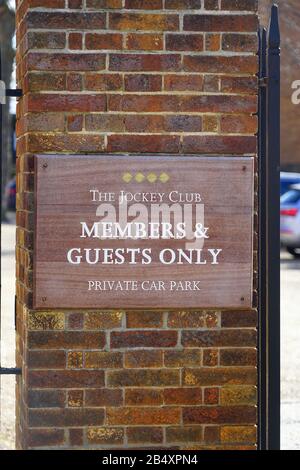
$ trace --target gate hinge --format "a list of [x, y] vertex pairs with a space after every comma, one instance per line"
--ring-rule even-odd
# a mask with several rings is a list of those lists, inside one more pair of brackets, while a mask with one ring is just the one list
[[6, 97], [13, 97], [20, 98], [22, 95], [22, 90], [20, 89], [6, 89], [6, 86], [4, 81], [0, 80], [0, 105], [2, 105], [6, 104]]
[[267, 87], [269, 82], [269, 78], [267, 77], [262, 77], [264, 78], [259, 78], [258, 83], [259, 87]]
[[21, 368], [9, 368], [1, 367], [0, 370], [0, 375], [21, 375], [22, 373], [22, 372]]

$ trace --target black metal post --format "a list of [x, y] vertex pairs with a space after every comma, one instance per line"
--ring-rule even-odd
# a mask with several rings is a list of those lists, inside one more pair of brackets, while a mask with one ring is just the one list
[[280, 36], [278, 6], [272, 5], [271, 16], [268, 33], [268, 71], [267, 106], [268, 117], [267, 128], [268, 135], [267, 146], [267, 183], [268, 193], [267, 202], [268, 206], [267, 223], [267, 280], [267, 304], [268, 372], [268, 450], [275, 450], [280, 448]]
[[259, 130], [258, 137], [259, 159], [259, 236], [259, 307], [258, 311], [259, 315], [259, 331], [258, 344], [259, 362], [258, 375], [259, 391], [258, 395], [259, 411], [258, 416], [259, 422], [258, 431], [259, 449], [266, 449], [267, 445], [267, 389], [266, 385], [267, 369], [267, 358], [266, 354], [267, 346], [266, 337], [267, 333], [266, 322], [266, 276], [267, 254], [267, 237], [266, 239], [267, 228], [266, 224], [267, 218], [267, 208], [266, 204], [267, 198], [266, 164], [267, 150], [266, 142], [267, 120], [267, 36], [265, 28], [260, 28], [259, 33]]

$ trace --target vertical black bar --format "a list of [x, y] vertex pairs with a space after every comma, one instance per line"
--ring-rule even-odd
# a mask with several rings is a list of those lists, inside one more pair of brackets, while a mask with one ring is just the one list
[[[2, 265], [2, 241], [1, 243], [2, 237], [2, 209], [3, 211], [2, 202], [3, 204], [2, 197], [2, 176], [3, 178], [2, 171], [2, 144], [3, 146], [2, 138], [3, 134], [2, 129], [2, 106], [3, 106], [0, 102], [0, 192], [1, 196], [0, 217], [0, 369], [1, 367], [1, 354], [2, 338], [1, 334], [2, 324], [1, 320], [2, 306], [1, 300], [2, 292], [2, 279], [1, 275]], [[0, 82], [2, 79], [2, 52], [1, 43], [0, 46]], [[0, 392], [0, 399], [1, 397], [1, 390]], [[1, 382], [0, 385], [1, 387]]]
[[266, 70], [267, 66], [266, 62], [267, 44], [266, 28], [260, 28], [259, 33], [259, 128], [258, 139], [259, 157], [258, 161], [259, 175], [259, 274], [259, 334], [258, 340], [259, 362], [259, 375], [258, 380], [259, 384], [258, 403], [259, 404], [258, 415], [259, 422], [258, 430], [259, 450], [267, 449], [267, 370], [266, 354], [267, 348], [266, 337], [266, 287], [267, 281], [266, 277], [267, 251], [266, 234], [267, 230], [266, 223], [267, 219], [266, 212], [267, 192], [266, 171], [266, 159], [267, 147], [266, 143], [267, 135], [267, 107]]
[[269, 78], [267, 103], [268, 121], [268, 147], [267, 156], [268, 160], [267, 179], [268, 196], [267, 233], [268, 252], [267, 267], [268, 282], [267, 287], [267, 306], [268, 322], [267, 326], [268, 352], [268, 449], [275, 450], [280, 448], [280, 36], [278, 10], [278, 5], [272, 6], [268, 35], [268, 80]]

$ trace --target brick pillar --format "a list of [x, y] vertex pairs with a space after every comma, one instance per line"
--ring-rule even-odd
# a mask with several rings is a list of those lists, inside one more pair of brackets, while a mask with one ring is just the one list
[[249, 311], [126, 311], [126, 304], [123, 311], [32, 311], [34, 224], [34, 182], [33, 153], [139, 153], [256, 155], [257, 109], [257, 0], [17, 0], [17, 81], [24, 94], [18, 105], [17, 298], [17, 362], [24, 372], [17, 385], [17, 448], [116, 448], [253, 449], [256, 444], [256, 335], [257, 313], [255, 308]]

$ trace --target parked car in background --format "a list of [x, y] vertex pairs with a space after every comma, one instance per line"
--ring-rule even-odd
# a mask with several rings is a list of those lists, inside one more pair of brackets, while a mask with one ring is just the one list
[[296, 257], [300, 257], [300, 184], [296, 185], [293, 185], [289, 191], [284, 194], [281, 198], [280, 219], [281, 217], [281, 241], [282, 245], [286, 248], [289, 253]]
[[14, 178], [10, 180], [7, 184], [5, 188], [4, 200], [5, 210], [10, 211], [15, 211], [16, 209], [16, 181], [15, 176]]
[[292, 186], [296, 184], [300, 184], [300, 173], [295, 173], [281, 172], [280, 175], [280, 194], [281, 196], [285, 193], [290, 190]]

